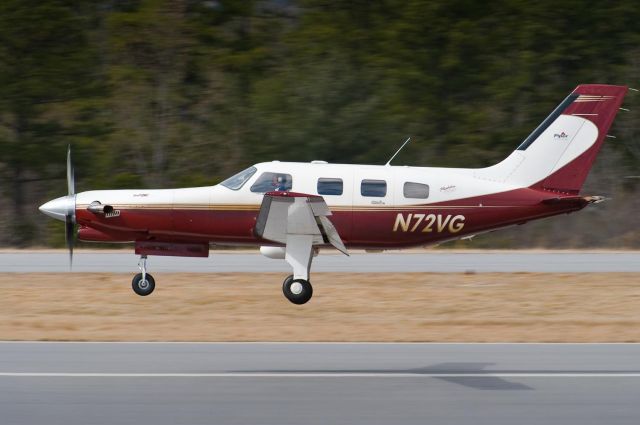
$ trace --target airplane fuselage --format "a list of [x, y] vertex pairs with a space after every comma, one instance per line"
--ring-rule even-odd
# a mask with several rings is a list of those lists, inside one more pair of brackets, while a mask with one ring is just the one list
[[[544, 204], [543, 200], [557, 197], [558, 193], [525, 188], [489, 180], [482, 174], [469, 169], [307, 163], [269, 162], [254, 165], [255, 171], [236, 191], [222, 185], [195, 188], [154, 190], [116, 190], [83, 192], [76, 195], [76, 219], [80, 226], [79, 239], [109, 242], [124, 242], [146, 240], [177, 242], [203, 242], [221, 245], [270, 245], [274, 243], [257, 238], [253, 231], [265, 191], [278, 191], [277, 181], [256, 188], [259, 179], [267, 173], [288, 177], [287, 187], [281, 190], [322, 196], [332, 212], [331, 220], [348, 248], [398, 248], [427, 245], [476, 234], [503, 227], [582, 208], [584, 204]], [[86, 208], [95, 201], [114, 207], [109, 214], [95, 214]]]

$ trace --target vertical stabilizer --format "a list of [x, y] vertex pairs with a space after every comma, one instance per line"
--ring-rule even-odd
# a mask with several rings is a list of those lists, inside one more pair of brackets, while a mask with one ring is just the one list
[[474, 174], [478, 178], [503, 182], [523, 187], [529, 187], [571, 194], [578, 194], [590, 170], [627, 91], [627, 86], [618, 86], [589, 84], [579, 86], [556, 107], [553, 111], [518, 147], [512, 154], [503, 161], [491, 167], [476, 170]]
[[563, 114], [588, 121], [583, 126], [595, 127], [596, 133], [586, 131], [582, 133], [591, 136], [585, 141], [577, 141], [576, 146], [569, 146], [563, 154], [554, 168], [553, 172], [535, 187], [576, 194], [580, 191], [619, 109], [627, 90], [627, 86], [595, 85], [580, 85], [572, 93], [577, 96]]

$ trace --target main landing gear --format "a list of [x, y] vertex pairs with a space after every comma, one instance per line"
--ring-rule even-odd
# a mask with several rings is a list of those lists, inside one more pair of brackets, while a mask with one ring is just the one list
[[288, 276], [283, 283], [283, 292], [285, 297], [291, 302], [295, 304], [300, 305], [307, 303], [311, 298], [313, 293], [313, 289], [309, 280], [310, 268], [314, 252], [312, 235], [288, 235], [285, 250], [285, 259], [293, 269], [293, 275]]
[[291, 302], [298, 305], [304, 304], [310, 300], [313, 293], [313, 289], [311, 284], [308, 280], [302, 279], [294, 279], [294, 275], [290, 275], [283, 281], [283, 292], [285, 297]]
[[155, 281], [151, 274], [146, 273], [146, 265], [147, 257], [146, 255], [142, 255], [138, 266], [142, 272], [135, 275], [132, 281], [132, 288], [134, 292], [138, 295], [142, 296], [146, 296], [150, 294], [154, 291], [155, 287]]

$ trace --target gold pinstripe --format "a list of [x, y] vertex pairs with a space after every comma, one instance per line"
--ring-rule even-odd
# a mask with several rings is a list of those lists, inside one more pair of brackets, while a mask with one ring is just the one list
[[[209, 210], [216, 211], [259, 211], [261, 205], [233, 204], [222, 204], [218, 205], [198, 204], [181, 204], [177, 205], [169, 204], [150, 204], [146, 205], [138, 204], [111, 204], [114, 209], [151, 210], [201, 210], [205, 211]], [[446, 209], [461, 209], [484, 208], [519, 208], [522, 206], [509, 205], [435, 205], [426, 204], [422, 205], [386, 206], [328, 206], [331, 211], [355, 211], [359, 212], [368, 211], [394, 211]], [[81, 209], [86, 209], [89, 205], [84, 205], [80, 204], [75, 207]]]

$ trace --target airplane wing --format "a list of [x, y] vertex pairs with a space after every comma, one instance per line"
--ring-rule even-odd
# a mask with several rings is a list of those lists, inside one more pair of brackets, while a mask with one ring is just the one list
[[312, 245], [330, 244], [344, 254], [349, 255], [347, 250], [337, 231], [328, 217], [332, 214], [322, 196], [290, 192], [268, 192], [264, 196], [255, 227], [255, 233], [258, 237], [283, 244], [287, 244], [288, 237], [294, 235], [306, 235], [312, 237]]

